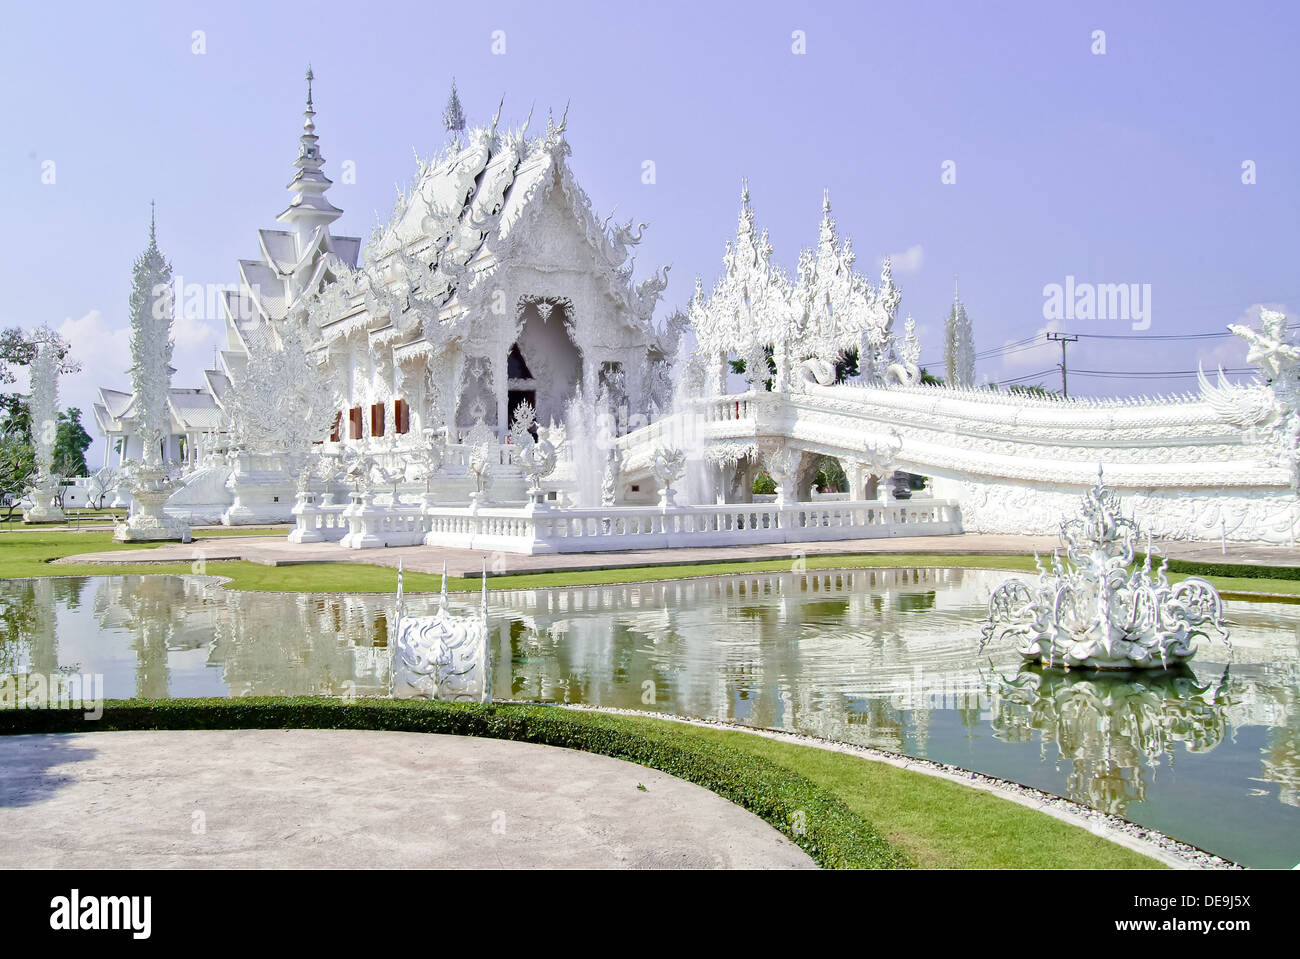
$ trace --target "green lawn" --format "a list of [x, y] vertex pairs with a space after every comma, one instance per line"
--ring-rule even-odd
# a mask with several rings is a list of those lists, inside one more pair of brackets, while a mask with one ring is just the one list
[[802, 746], [746, 733], [687, 726], [687, 734], [726, 744], [730, 748], [787, 766], [834, 793], [852, 811], [872, 822], [882, 835], [922, 868], [1164, 868], [1160, 864], [1085, 830], [983, 791], [849, 754]]
[[[146, 554], [158, 544], [115, 544], [109, 531], [28, 530], [0, 533], [0, 579], [60, 575], [109, 575], [125, 573], [189, 573], [199, 571], [192, 563], [151, 563]], [[243, 561], [216, 561], [207, 563], [201, 572], [229, 578], [228, 588], [255, 591], [384, 593], [396, 589], [393, 569], [361, 563], [307, 563], [274, 567]], [[489, 577], [489, 589], [598, 585], [665, 580], [724, 574], [790, 571], [790, 559], [671, 565], [671, 551], [666, 551], [667, 565], [613, 569], [511, 574]], [[1033, 557], [1024, 555], [847, 554], [809, 557], [800, 561], [808, 570], [891, 567], [957, 567], [1033, 571]], [[1247, 577], [1207, 576], [1226, 595], [1246, 597], [1259, 593], [1300, 597], [1300, 580]], [[140, 551], [142, 562], [122, 565], [76, 564], [49, 565], [51, 560], [71, 555], [110, 550]], [[201, 531], [195, 539], [240, 535], [284, 535], [284, 530], [255, 527], [236, 527]], [[408, 572], [404, 579], [406, 589], [417, 592], [438, 590], [440, 576]], [[461, 591], [479, 588], [479, 579], [450, 577], [448, 590]], [[1169, 576], [1174, 582], [1190, 574], [1176, 573]]]
[[471, 705], [387, 700], [239, 699], [109, 701], [100, 720], [86, 720], [81, 712], [69, 710], [0, 710], [0, 733], [112, 731], [118, 729], [307, 728], [385, 729], [488, 737], [574, 748], [632, 761], [694, 782], [755, 813], [800, 845], [822, 866], [860, 868], [1163, 868], [1162, 864], [1076, 827], [987, 792], [858, 757], [725, 729], [705, 728], [642, 716], [625, 716], [526, 704]]

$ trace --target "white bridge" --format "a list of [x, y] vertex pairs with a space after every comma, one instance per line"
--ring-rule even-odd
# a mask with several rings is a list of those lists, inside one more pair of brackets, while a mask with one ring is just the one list
[[1078, 496], [1095, 482], [1099, 463], [1104, 465], [1107, 485], [1124, 492], [1155, 537], [1294, 544], [1298, 510], [1284, 419], [1259, 400], [1268, 387], [1203, 386], [1200, 396], [1166, 399], [1066, 399], [940, 387], [822, 386], [810, 383], [800, 393], [748, 392], [693, 401], [691, 410], [619, 437], [625, 479], [646, 478], [654, 449], [680, 447], [702, 464], [705, 483], [714, 496], [747, 498], [755, 474], [764, 469], [782, 484], [787, 498], [806, 500], [816, 463], [825, 456], [837, 458], [850, 482], [849, 501], [868, 500], [885, 488], [880, 480], [898, 470], [931, 478], [928, 494], [959, 507], [961, 528], [967, 532], [1056, 534], [1062, 516], [1072, 515]]
[[[530, 553], [578, 552], [825, 541], [970, 532], [1052, 535], [1104, 464], [1107, 484], [1133, 499], [1146, 525], [1157, 538], [1293, 543], [1298, 512], [1281, 427], [1264, 416], [1244, 426], [1239, 399], [1257, 387], [1205, 387], [1200, 397], [1148, 400], [1064, 399], [934, 387], [808, 386], [798, 393], [750, 392], [692, 401], [689, 409], [612, 440], [620, 470], [618, 503], [592, 507], [573, 506], [573, 462], [555, 478], [561, 497], [520, 505], [516, 484], [503, 502], [463, 505], [422, 498], [408, 483], [391, 494], [369, 491], [337, 504], [308, 493], [297, 497], [294, 542], [334, 541], [351, 548], [423, 544]], [[652, 461], [663, 449], [686, 452], [685, 489], [666, 501]], [[848, 492], [827, 496], [812, 489], [812, 477], [825, 456], [839, 460], [849, 481]], [[888, 479], [899, 470], [929, 478], [928, 489], [906, 500], [894, 497]], [[764, 471], [778, 483], [776, 496], [753, 495], [754, 478]], [[503, 481], [509, 476], [510, 447], [497, 451]], [[444, 471], [464, 469], [453, 447]]]

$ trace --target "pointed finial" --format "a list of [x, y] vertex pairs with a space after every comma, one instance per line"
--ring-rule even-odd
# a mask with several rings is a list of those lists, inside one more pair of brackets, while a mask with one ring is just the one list
[[743, 207], [748, 207], [750, 200], [748, 182], [747, 178], [742, 177], [741, 182], [741, 202]]
[[829, 197], [829, 188], [824, 188], [822, 208], [823, 213], [829, 215], [831, 211], [831, 207]]
[[306, 78], [308, 86], [307, 99], [307, 107], [308, 111], [311, 111], [313, 107], [312, 92], [312, 83], [314, 79], [314, 75], [311, 67], [310, 62], [306, 74]]
[[455, 134], [463, 133], [466, 128], [466, 122], [454, 77], [453, 77], [449, 96], [444, 109], [444, 127], [447, 132]]
[[954, 274], [954, 301], [955, 303], [959, 302], [959, 295], [958, 278], [957, 274]]
[[156, 244], [156, 205], [155, 200], [151, 199], [151, 214], [150, 237], [150, 244]]
[[446, 607], [448, 599], [447, 588], [447, 566], [445, 560], [442, 569], [441, 587], [440, 594], [442, 607]]

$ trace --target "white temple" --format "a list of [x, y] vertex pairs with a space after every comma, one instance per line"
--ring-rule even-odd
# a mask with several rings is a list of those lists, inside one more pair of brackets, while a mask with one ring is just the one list
[[[634, 283], [632, 256], [646, 225], [598, 218], [572, 172], [565, 117], [537, 136], [498, 123], [459, 133], [435, 160], [419, 163], [414, 182], [367, 241], [330, 232], [343, 212], [329, 202], [308, 74], [306, 117], [280, 228], [258, 231], [257, 258], [238, 261], [239, 289], [225, 296], [225, 346], [197, 389], [170, 389], [171, 435], [163, 446], [185, 485], [168, 500], [167, 511], [191, 523], [297, 522], [290, 539], [355, 547], [422, 543], [532, 552], [800, 541], [974, 531], [1054, 533], [1061, 506], [1089, 487], [1100, 459], [1113, 486], [1136, 498], [1157, 537], [1293, 542], [1296, 523], [1295, 450], [1298, 349], [1282, 371], [1253, 387], [1204, 384], [1201, 395], [1157, 400], [1078, 400], [921, 385], [914, 322], [895, 329], [901, 298], [886, 261], [878, 284], [861, 275], [824, 199], [817, 243], [801, 255], [793, 276], [778, 267], [743, 187], [736, 236], [725, 246], [722, 278], [709, 290], [698, 280], [686, 309], [655, 322], [668, 268]], [[94, 414], [113, 458], [139, 456], [131, 394], [104, 389]], [[812, 491], [812, 475], [827, 456], [843, 464], [850, 489], [828, 497]], [[893, 499], [888, 480], [901, 470], [931, 479], [925, 498]], [[731, 394], [734, 360], [744, 360], [747, 389]], [[752, 493], [760, 471], [777, 481], [774, 497]]]

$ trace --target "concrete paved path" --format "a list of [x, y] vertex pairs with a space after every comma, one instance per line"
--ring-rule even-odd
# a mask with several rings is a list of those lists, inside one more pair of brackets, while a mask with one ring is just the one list
[[[960, 554], [1006, 555], [1038, 552], [1047, 554], [1059, 544], [1056, 537], [980, 534], [862, 539], [830, 542], [543, 555], [490, 554], [482, 550], [418, 546], [352, 550], [333, 544], [290, 544], [283, 535], [203, 538], [199, 536], [191, 545], [169, 544], [145, 551], [104, 551], [69, 556], [52, 564], [115, 564], [149, 562], [176, 562], [244, 560], [270, 566], [304, 563], [362, 563], [396, 568], [400, 559], [407, 570], [437, 574], [445, 561], [451, 576], [478, 576], [486, 556], [490, 573], [495, 569], [509, 574], [760, 560], [792, 559], [799, 556], [887, 553], [943, 555]], [[1155, 541], [1156, 554], [1203, 561], [1288, 566], [1300, 565], [1300, 549], [1231, 546], [1225, 555], [1216, 544]]]
[[812, 868], [814, 863], [803, 851], [754, 815], [691, 783], [620, 760], [548, 746], [418, 733], [330, 730], [236, 730], [228, 731], [153, 731], [0, 737], [0, 837], [0, 869], [137, 867], [298, 868]]

